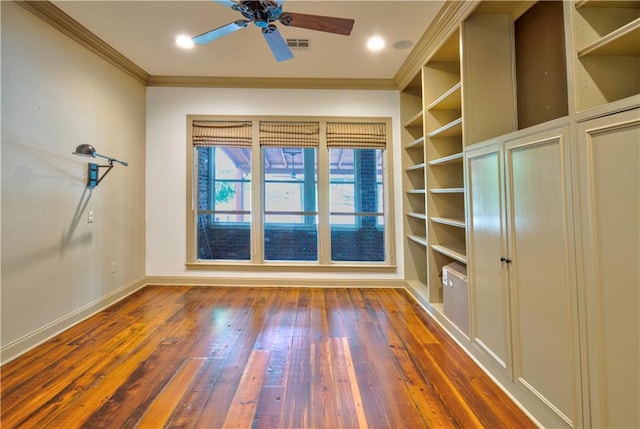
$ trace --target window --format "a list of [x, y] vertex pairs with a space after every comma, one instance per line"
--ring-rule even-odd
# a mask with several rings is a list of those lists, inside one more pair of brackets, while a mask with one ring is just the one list
[[264, 261], [318, 261], [318, 256], [317, 151], [319, 144], [319, 122], [284, 122], [262, 121], [259, 126], [261, 151], [263, 162], [264, 206]]
[[201, 121], [193, 128], [193, 150], [197, 165], [196, 176], [197, 202], [197, 259], [202, 260], [250, 260], [251, 242], [251, 122], [241, 122]]
[[392, 217], [392, 199], [386, 190], [390, 185], [390, 155], [387, 149], [389, 119], [351, 120], [347, 118], [336, 120], [300, 119], [295, 121], [267, 118], [244, 120], [206, 117], [189, 117], [190, 132], [188, 161], [191, 168], [188, 190], [191, 200], [188, 209], [188, 264], [205, 265], [211, 263], [264, 265], [273, 264], [311, 264], [321, 267], [341, 266], [347, 263], [367, 266], [390, 267], [394, 262], [391, 250], [393, 228], [389, 228]]
[[332, 253], [332, 261], [383, 261], [385, 252], [384, 243], [384, 223], [382, 173], [382, 150], [372, 149], [330, 149], [330, 158], [332, 162], [330, 173], [330, 193]]

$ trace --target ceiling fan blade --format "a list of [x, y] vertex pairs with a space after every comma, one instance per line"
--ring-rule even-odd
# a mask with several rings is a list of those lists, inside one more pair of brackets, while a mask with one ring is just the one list
[[288, 60], [293, 58], [293, 54], [289, 48], [285, 40], [275, 26], [271, 25], [268, 27], [262, 29], [262, 33], [270, 48], [272, 53], [277, 61], [280, 62]]
[[232, 0], [212, 0], [215, 2], [228, 7], [232, 7], [233, 5], [237, 4], [237, 2]]
[[246, 20], [238, 20], [197, 36], [193, 37], [192, 40], [195, 44], [205, 44], [210, 42], [225, 35], [229, 34], [240, 29], [247, 27], [250, 21]]
[[282, 24], [290, 26], [344, 35], [350, 35], [355, 21], [352, 19], [331, 17], [298, 13], [289, 12], [280, 14], [279, 20]]

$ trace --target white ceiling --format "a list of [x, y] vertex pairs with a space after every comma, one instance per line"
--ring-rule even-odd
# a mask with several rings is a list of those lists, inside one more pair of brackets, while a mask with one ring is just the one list
[[[443, 1], [380, 1], [372, 0], [326, 1], [286, 0], [282, 7], [286, 11], [356, 19], [350, 37], [291, 27], [277, 25], [285, 38], [310, 38], [311, 49], [307, 50], [293, 50], [295, 59], [279, 63], [275, 61], [258, 28], [252, 25], [203, 46], [197, 46], [190, 50], [182, 50], [175, 45], [175, 36], [182, 34], [194, 36], [242, 18], [241, 14], [213, 1], [52, 1], [55, 5], [152, 76], [262, 77], [271, 78], [329, 78], [392, 79], [443, 4]], [[380, 35], [386, 39], [388, 45], [381, 52], [371, 53], [365, 49], [366, 40], [373, 35]], [[394, 49], [392, 44], [406, 40], [413, 42], [409, 49]]]

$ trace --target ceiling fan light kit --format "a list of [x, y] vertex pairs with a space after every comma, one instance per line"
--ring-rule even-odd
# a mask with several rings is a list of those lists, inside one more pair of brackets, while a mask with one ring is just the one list
[[192, 38], [193, 43], [203, 45], [228, 34], [247, 27], [251, 23], [259, 27], [273, 55], [278, 62], [285, 61], [294, 57], [285, 40], [274, 23], [279, 22], [283, 25], [348, 36], [351, 32], [354, 24], [354, 19], [332, 17], [288, 12], [283, 12], [282, 7], [283, 0], [279, 1], [247, 1], [213, 0], [241, 13], [245, 19], [241, 19], [222, 26]]

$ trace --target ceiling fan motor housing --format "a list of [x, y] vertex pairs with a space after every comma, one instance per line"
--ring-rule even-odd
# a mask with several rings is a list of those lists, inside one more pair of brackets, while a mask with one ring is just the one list
[[267, 28], [271, 22], [278, 20], [283, 11], [276, 1], [244, 1], [232, 6], [232, 9], [238, 11], [246, 18], [251, 21], [257, 26], [261, 28]]

